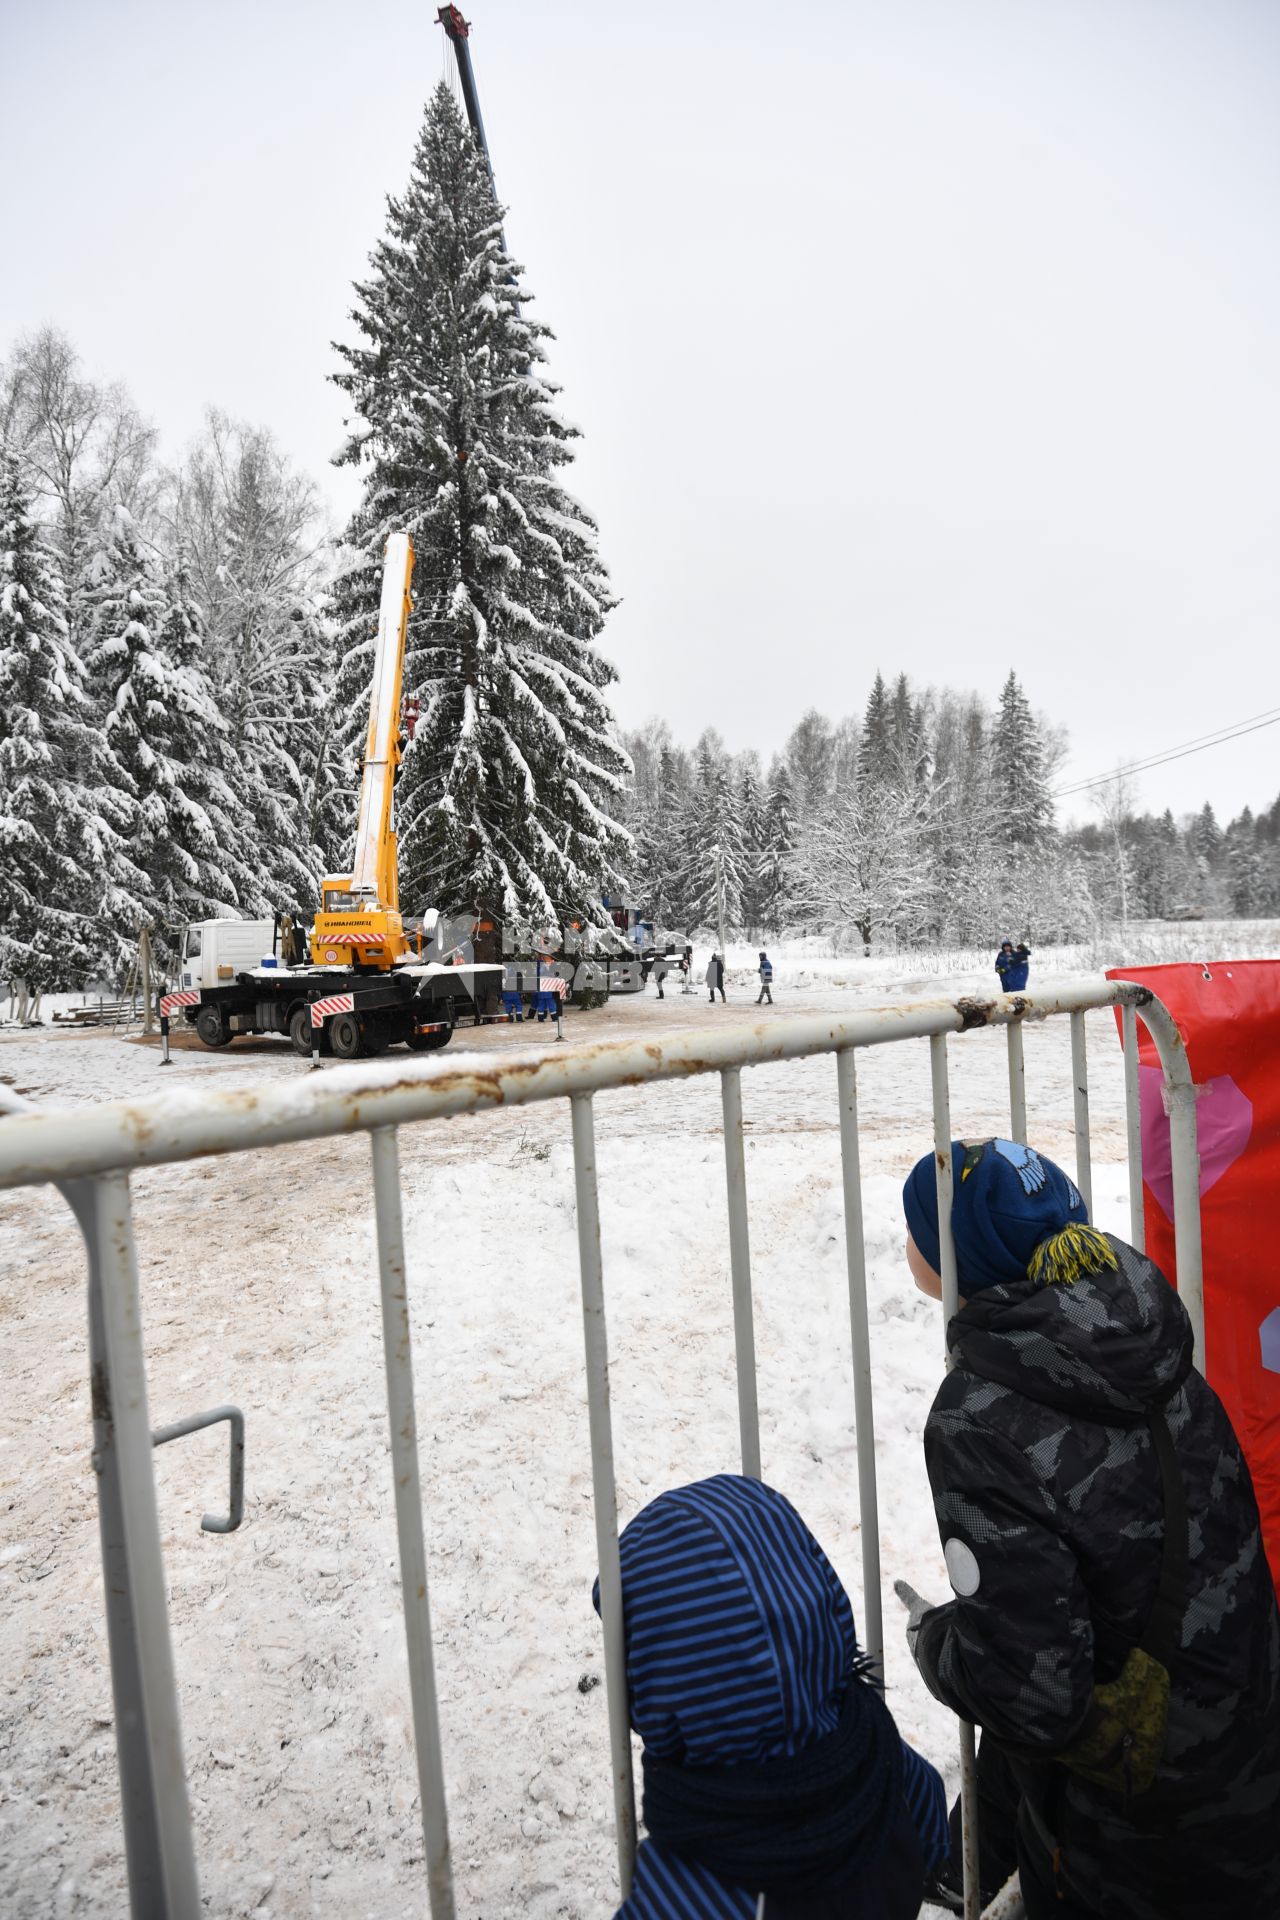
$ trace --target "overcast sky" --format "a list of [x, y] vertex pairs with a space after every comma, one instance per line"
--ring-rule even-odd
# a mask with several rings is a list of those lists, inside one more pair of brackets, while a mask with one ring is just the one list
[[[755, 0], [687, 0], [676, 8], [603, 0], [471, 0], [473, 56], [511, 244], [557, 340], [551, 367], [585, 436], [572, 485], [596, 515], [622, 604], [606, 632], [625, 726], [662, 713], [683, 740], [714, 724], [732, 748], [777, 749], [804, 708], [860, 713], [875, 669], [995, 695], [1012, 665], [1036, 706], [1070, 726], [1070, 776], [1084, 777], [1280, 705], [1280, 599], [1280, 7], [1271, 0]], [[176, 456], [210, 404], [271, 428], [345, 516], [354, 482], [326, 464], [342, 436], [343, 398], [325, 379], [388, 194], [403, 189], [424, 100], [442, 75], [442, 33], [426, 0], [0, 0], [0, 355], [21, 331], [48, 320], [73, 337], [91, 373], [125, 380]], [[1267, 806], [1280, 790], [1280, 726], [1143, 777], [1146, 805]]]

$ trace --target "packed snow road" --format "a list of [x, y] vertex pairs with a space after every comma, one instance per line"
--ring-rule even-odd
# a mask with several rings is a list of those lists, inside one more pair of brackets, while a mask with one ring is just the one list
[[[367, 1144], [359, 1137], [145, 1171], [134, 1178], [153, 1420], [158, 1424], [229, 1399], [247, 1414], [247, 1511], [239, 1534], [203, 1535], [198, 1518], [225, 1489], [225, 1429], [156, 1454], [202, 1887], [212, 1914], [419, 1916], [425, 1897], [397, 1583]], [[604, 1916], [613, 1910], [614, 1863], [598, 1626], [590, 1604], [594, 1554], [568, 1113], [559, 1102], [405, 1129], [401, 1141], [433, 1608], [460, 1915]], [[90, 1449], [82, 1250], [60, 1200], [34, 1189], [0, 1196], [4, 1538], [0, 1548], [0, 1662], [8, 1679], [0, 1740], [0, 1908], [13, 1916], [118, 1915], [126, 1905]], [[621, 1517], [665, 1487], [738, 1464], [719, 1089], [712, 1077], [600, 1095], [595, 1104]], [[765, 1476], [789, 1495], [826, 1546], [860, 1610], [860, 1559], [834, 1063], [828, 1058], [758, 1068], [743, 1077]], [[891, 1702], [905, 1732], [954, 1776], [954, 1725], [915, 1680], [888, 1585], [898, 1575], [937, 1597], [947, 1592], [919, 1444], [941, 1363], [940, 1317], [913, 1289], [901, 1258], [900, 1181], [930, 1136], [928, 1048], [905, 1042], [861, 1055], [859, 1072]], [[179, 1053], [165, 1069], [154, 1046], [104, 1033], [0, 1033], [0, 1079], [44, 1105], [307, 1073], [283, 1042]], [[1089, 1016], [1096, 1193], [1100, 1222], [1125, 1230], [1123, 1096], [1114, 1021]], [[731, 971], [727, 1008], [668, 989], [569, 1020], [569, 1042], [755, 1019], [754, 987]], [[1069, 1038], [1065, 1019], [1026, 1033], [1031, 1137], [1072, 1165]], [[951, 1043], [956, 1131], [990, 1134], [1008, 1126], [1004, 1035], [977, 1032]], [[790, 985], [780, 969], [776, 1012], [832, 1011], [989, 984], [984, 980]], [[527, 1046], [547, 1028], [460, 1034], [451, 1053]]]

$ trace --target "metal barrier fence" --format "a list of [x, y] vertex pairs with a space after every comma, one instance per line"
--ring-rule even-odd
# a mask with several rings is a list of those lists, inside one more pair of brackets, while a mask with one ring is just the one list
[[[945, 1325], [957, 1308], [956, 1262], [949, 1226], [952, 1185], [948, 1035], [1001, 1025], [1007, 1029], [1011, 1137], [1026, 1142], [1023, 1025], [1065, 1014], [1071, 1026], [1077, 1185], [1092, 1198], [1085, 1012], [1122, 1008], [1132, 1244], [1144, 1246], [1136, 1021], [1143, 1021], [1160, 1052], [1170, 1121], [1179, 1287], [1195, 1328], [1197, 1364], [1203, 1361], [1196, 1091], [1181, 1038], [1169, 1013], [1145, 986], [1104, 981], [983, 1000], [932, 1000], [834, 1018], [811, 1016], [647, 1041], [605, 1042], [547, 1055], [521, 1052], [409, 1067], [395, 1080], [356, 1067], [245, 1088], [42, 1113], [0, 1087], [0, 1188], [54, 1182], [72, 1207], [87, 1245], [94, 1448], [123, 1823], [133, 1915], [196, 1920], [201, 1913], [164, 1578], [152, 1446], [218, 1420], [231, 1422], [231, 1518], [203, 1523], [219, 1531], [238, 1524], [243, 1430], [236, 1408], [222, 1407], [153, 1434], [150, 1424], [129, 1169], [363, 1131], [370, 1135], [389, 1422], [411, 1700], [432, 1920], [452, 1920], [455, 1913], [420, 1483], [397, 1133], [402, 1125], [500, 1106], [568, 1098], [571, 1109], [592, 1469], [619, 1876], [624, 1895], [630, 1883], [636, 1840], [592, 1096], [602, 1090], [717, 1072], [721, 1078], [742, 1472], [761, 1474], [740, 1074], [743, 1066], [835, 1053], [842, 1163], [863, 1568], [862, 1622], [867, 1650], [880, 1657], [883, 1639], [873, 1403], [860, 1174], [856, 1050], [926, 1037], [930, 1042]], [[972, 1727], [960, 1729], [967, 1920], [979, 1917]]]

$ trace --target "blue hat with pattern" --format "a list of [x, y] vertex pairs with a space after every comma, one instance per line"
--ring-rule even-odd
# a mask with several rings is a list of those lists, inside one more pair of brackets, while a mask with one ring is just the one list
[[[972, 1144], [953, 1140], [954, 1194], [952, 1212], [959, 1292], [965, 1297], [992, 1285], [1014, 1284], [1027, 1280], [1034, 1255], [1043, 1242], [1069, 1227], [1088, 1224], [1088, 1211], [1076, 1184], [1053, 1162], [1027, 1146], [1003, 1139], [991, 1139]], [[929, 1154], [916, 1163], [904, 1186], [904, 1209], [911, 1236], [930, 1265], [938, 1271], [941, 1263], [938, 1220], [935, 1155]]]

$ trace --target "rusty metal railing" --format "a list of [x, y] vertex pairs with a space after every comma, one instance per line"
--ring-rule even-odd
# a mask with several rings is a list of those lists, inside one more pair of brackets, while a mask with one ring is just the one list
[[[198, 1920], [201, 1910], [168, 1617], [152, 1446], [221, 1417], [232, 1424], [232, 1524], [236, 1522], [243, 1427], [232, 1407], [151, 1432], [129, 1173], [135, 1168], [360, 1132], [370, 1134], [397, 1531], [427, 1878], [432, 1920], [452, 1920], [455, 1912], [420, 1479], [397, 1134], [400, 1127], [485, 1109], [567, 1098], [571, 1112], [595, 1516], [620, 1888], [629, 1889], [636, 1841], [593, 1107], [597, 1091], [718, 1072], [722, 1093], [742, 1472], [761, 1474], [740, 1071], [788, 1059], [835, 1054], [845, 1213], [866, 1648], [882, 1658], [883, 1623], [858, 1125], [857, 1050], [915, 1039], [930, 1041], [945, 1326], [957, 1309], [956, 1265], [949, 1224], [952, 1184], [948, 1044], [950, 1035], [1001, 1025], [1007, 1029], [1011, 1135], [1026, 1142], [1023, 1027], [1060, 1015], [1071, 1021], [1077, 1184], [1091, 1192], [1085, 1012], [1120, 1007], [1124, 1048], [1132, 1242], [1143, 1246], [1137, 1021], [1149, 1029], [1162, 1061], [1171, 1132], [1178, 1279], [1202, 1363], [1203, 1327], [1195, 1089], [1180, 1034], [1164, 1006], [1143, 985], [1103, 981], [983, 1000], [939, 999], [836, 1017], [808, 1016], [684, 1035], [443, 1062], [345, 1069], [245, 1089], [179, 1094], [64, 1111], [34, 1109], [0, 1086], [0, 1189], [53, 1182], [72, 1206], [87, 1246], [95, 1456], [122, 1808], [133, 1915]], [[979, 1916], [972, 1727], [960, 1730], [967, 1920]]]

